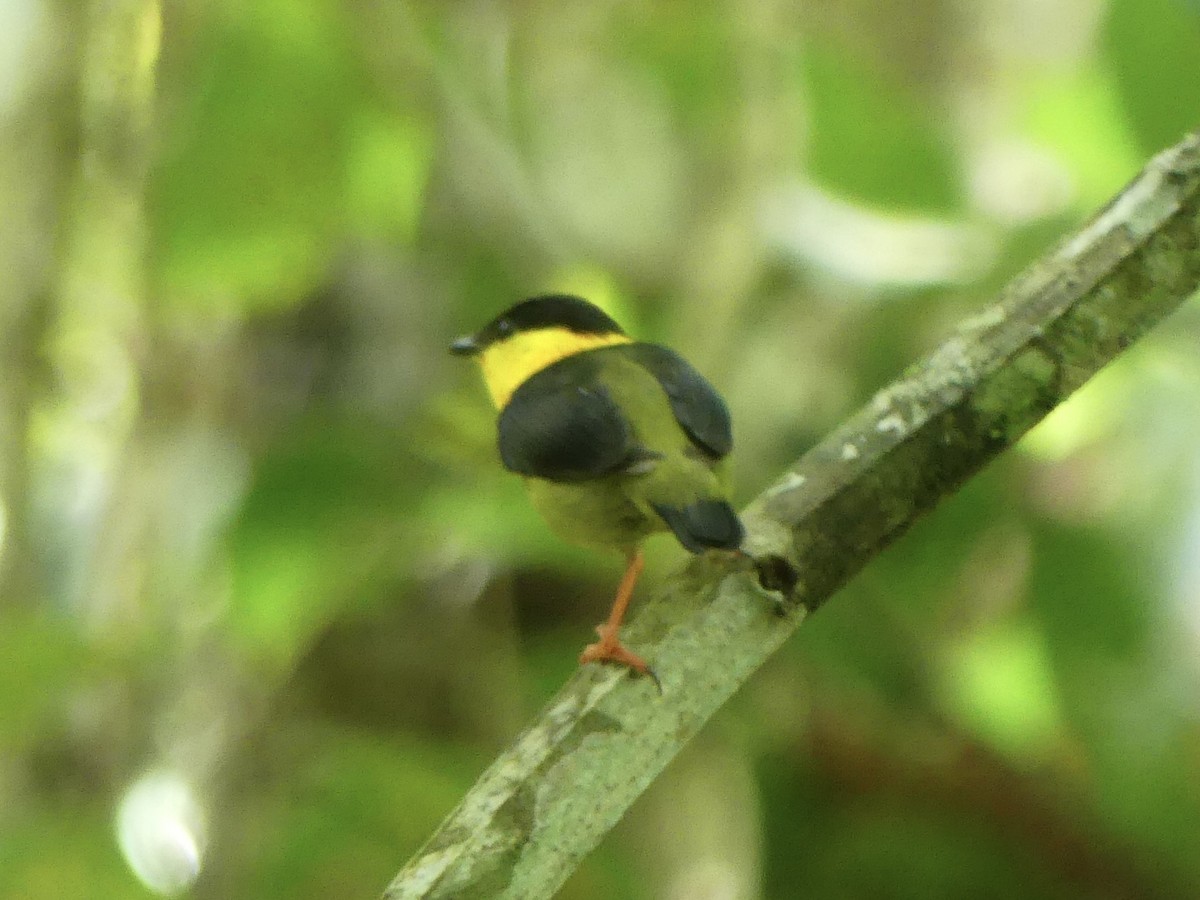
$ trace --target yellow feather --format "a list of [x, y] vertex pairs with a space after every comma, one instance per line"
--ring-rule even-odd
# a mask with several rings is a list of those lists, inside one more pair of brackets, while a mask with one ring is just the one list
[[480, 355], [479, 360], [486, 386], [497, 409], [502, 409], [516, 389], [532, 375], [557, 361], [580, 352], [613, 345], [630, 343], [632, 339], [623, 334], [581, 334], [562, 327], [551, 327], [516, 333], [510, 337], [487, 346]]

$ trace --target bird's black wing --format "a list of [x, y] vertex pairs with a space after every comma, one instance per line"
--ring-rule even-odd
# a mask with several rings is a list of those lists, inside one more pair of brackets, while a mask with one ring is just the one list
[[632, 358], [654, 375], [664, 390], [675, 418], [693, 443], [712, 457], [719, 459], [727, 455], [732, 449], [732, 430], [730, 414], [724, 401], [713, 386], [685, 360], [673, 351], [660, 345], [637, 342], [624, 348]]
[[498, 422], [498, 440], [501, 459], [506, 468], [518, 474], [560, 482], [576, 482], [598, 477], [627, 467], [637, 462], [642, 451], [635, 444], [629, 423], [598, 379], [598, 366], [589, 353], [564, 358], [536, 373], [519, 386], [501, 412]]

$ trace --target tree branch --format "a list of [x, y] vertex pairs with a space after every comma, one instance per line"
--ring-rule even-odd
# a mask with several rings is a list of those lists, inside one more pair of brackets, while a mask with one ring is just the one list
[[[385, 898], [549, 898], [670, 760], [725, 701], [815, 609], [929, 509], [1019, 438], [1087, 379], [1197, 290], [1200, 280], [1200, 132], [1196, 132], [1158, 157], [1090, 223], [1010, 285], [996, 304], [974, 318], [805, 456], [745, 511], [749, 550], [758, 560], [787, 560], [799, 575], [786, 594], [766, 591], [750, 571], [732, 571], [713, 560], [698, 558], [672, 579], [629, 628], [629, 642], [651, 658], [663, 683], [663, 697], [648, 679], [632, 680], [616, 670], [587, 667], [573, 676], [532, 725], [488, 769], [459, 805], [386, 890]], [[787, 567], [759, 563], [761, 580]]]

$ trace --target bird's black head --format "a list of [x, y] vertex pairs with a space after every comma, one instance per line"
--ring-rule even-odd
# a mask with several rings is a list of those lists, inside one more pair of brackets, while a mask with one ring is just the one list
[[450, 346], [451, 352], [460, 355], [474, 355], [493, 345], [520, 333], [555, 328], [564, 329], [575, 334], [597, 336], [625, 334], [620, 326], [597, 306], [579, 297], [569, 295], [554, 294], [534, 297], [520, 302], [495, 318], [476, 333], [458, 338]]

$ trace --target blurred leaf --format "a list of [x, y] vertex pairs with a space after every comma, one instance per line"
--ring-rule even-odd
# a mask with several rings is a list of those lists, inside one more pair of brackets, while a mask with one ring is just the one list
[[853, 804], [838, 817], [847, 825], [820, 856], [812, 896], [885, 897], [895, 900], [923, 900], [933, 897], [1011, 897], [1009, 886], [1019, 884], [1022, 898], [1083, 898], [1083, 892], [1071, 891], [1052, 879], [1036, 859], [1004, 847], [985, 821], [972, 822], [951, 814], [939, 816], [906, 809], [901, 798], [878, 798], [872, 808], [862, 809]]
[[352, 121], [347, 166], [347, 210], [357, 230], [383, 238], [413, 240], [422, 208], [427, 178], [433, 153], [433, 137], [423, 123], [413, 116], [402, 118], [372, 109], [365, 109]]
[[1074, 183], [1077, 205], [1083, 209], [1090, 209], [1106, 200], [1136, 173], [1143, 163], [1143, 156], [1121, 105], [1122, 79], [1110, 77], [1099, 67], [1086, 66], [1073, 73], [1044, 73], [1030, 82], [1024, 91], [1027, 105], [1024, 126], [1034, 139], [1056, 151], [1068, 165]]
[[290, 435], [274, 453], [266, 454], [230, 538], [234, 588], [228, 624], [256, 656], [283, 662], [292, 658], [335, 613], [369, 593], [370, 579], [395, 571], [395, 562], [385, 567], [384, 560], [403, 558], [407, 546], [403, 538], [412, 514], [410, 503], [422, 486], [419, 467], [403, 449], [403, 441], [393, 434], [341, 424]]
[[104, 898], [108, 900], [148, 900], [157, 896], [137, 881], [120, 856], [108, 811], [93, 804], [82, 806], [77, 803], [62, 809], [43, 809], [14, 823], [15, 827], [0, 833], [0, 898], [7, 900], [28, 900], [32, 898]]
[[630, 5], [616, 9], [618, 20], [614, 27], [621, 37], [614, 48], [626, 62], [652, 78], [669, 92], [672, 108], [686, 125], [708, 129], [719, 135], [727, 135], [731, 116], [736, 114], [739, 87], [735, 43], [730, 40], [730, 22], [724, 9], [715, 5], [701, 5], [689, 7], [665, 5], [653, 7]]
[[386, 739], [345, 729], [321, 728], [307, 732], [303, 747], [303, 758], [286, 782], [278, 783], [266, 800], [258, 826], [246, 839], [246, 896], [316, 898], [377, 895], [395, 872], [396, 863], [415, 850], [468, 786], [480, 761], [450, 746], [414, 742], [393, 734]]
[[1029, 591], [1032, 612], [1039, 618], [1060, 686], [1071, 695], [1068, 707], [1083, 715], [1079, 722], [1095, 739], [1104, 735], [1094, 729], [1102, 723], [1091, 718], [1109, 702], [1105, 692], [1119, 688], [1129, 669], [1146, 665], [1153, 609], [1143, 602], [1142, 580], [1150, 573], [1139, 571], [1147, 563], [1115, 543], [1103, 530], [1041, 523], [1035, 532], [1036, 547]]
[[934, 112], [901, 86], [847, 53], [814, 43], [804, 54], [804, 75], [809, 91], [812, 126], [807, 165], [813, 178], [826, 189], [871, 205], [917, 211], [948, 211], [957, 207], [959, 175], [949, 133], [940, 125]]
[[823, 672], [869, 690], [894, 708], [926, 708], [930, 700], [929, 653], [936, 652], [947, 617], [955, 615], [962, 599], [956, 588], [963, 564], [977, 545], [984, 530], [1002, 517], [1005, 498], [1001, 476], [1004, 464], [1002, 460], [989, 471], [969, 482], [959, 493], [940, 505], [937, 514], [919, 522], [894, 546], [877, 558], [801, 629], [794, 642], [808, 663], [820, 666]]
[[674, 249], [687, 220], [682, 201], [687, 182], [687, 149], [675, 124], [668, 98], [656, 85], [620, 69], [605, 68], [594, 53], [560, 52], [530, 61], [529, 90], [518, 97], [518, 105], [530, 175], [540, 198], [534, 221], [524, 212], [526, 227], [563, 229], [552, 240], [569, 238], [566, 247], [578, 247], [604, 264], [632, 274], [657, 270]]
[[1190, 869], [1192, 878], [1200, 877], [1200, 864], [1195, 855], [1196, 822], [1200, 820], [1200, 791], [1196, 786], [1195, 763], [1200, 745], [1196, 732], [1194, 702], [1178, 700], [1179, 678], [1164, 666], [1162, 642], [1172, 640], [1160, 629], [1162, 610], [1151, 598], [1160, 575], [1146, 558], [1144, 548], [1125, 545], [1121, 537], [1093, 527], [1042, 524], [1036, 540], [1035, 562], [1030, 592], [1031, 609], [1039, 618], [1063, 702], [1062, 711], [1086, 754], [1098, 808], [1116, 833], [1128, 834], [1141, 845], [1154, 848], [1154, 858], [1165, 871]]
[[81, 657], [85, 650], [68, 619], [47, 614], [25, 613], [15, 610], [0, 616], [0, 708], [0, 748], [10, 748], [14, 745], [35, 740], [41, 723], [63, 702], [64, 692], [78, 672]]
[[295, 303], [322, 274], [336, 248], [335, 236], [344, 216], [341, 188], [346, 155], [348, 125], [360, 93], [357, 68], [345, 31], [344, 15], [336, 6], [311, 0], [306, 3], [273, 3], [255, 15], [248, 13], [214, 28], [197, 55], [198, 71], [190, 71], [183, 87], [176, 143], [168, 148], [151, 187], [156, 271], [165, 300], [186, 305], [245, 304], [250, 308]]
[[981, 812], [979, 818], [964, 817], [952, 808], [938, 809], [939, 796], [915, 802], [911, 794], [921, 788], [890, 779], [888, 773], [868, 773], [856, 783], [852, 775], [863, 760], [847, 759], [848, 772], [839, 778], [803, 764], [808, 760], [769, 755], [760, 764], [766, 838], [764, 850], [764, 897], [776, 900], [805, 897], [886, 898], [894, 900], [952, 897], [1009, 897], [1012, 884], [1019, 884], [1022, 898], [1067, 898], [1084, 896], [1083, 891], [1073, 891], [1047, 872], [1042, 860], [1009, 845], [1022, 837], [999, 835]]
[[1197, 62], [1200, 58], [1200, 4], [1178, 0], [1112, 0], [1104, 34], [1105, 47], [1116, 75], [1116, 88], [1143, 155], [1157, 153], [1200, 125], [1200, 79], [1197, 75]]
[[997, 749], [1018, 760], [1043, 757], [1063, 735], [1059, 703], [1051, 669], [1038, 633], [1026, 623], [973, 633], [952, 659], [945, 678], [945, 689], [949, 707], [966, 726]]

